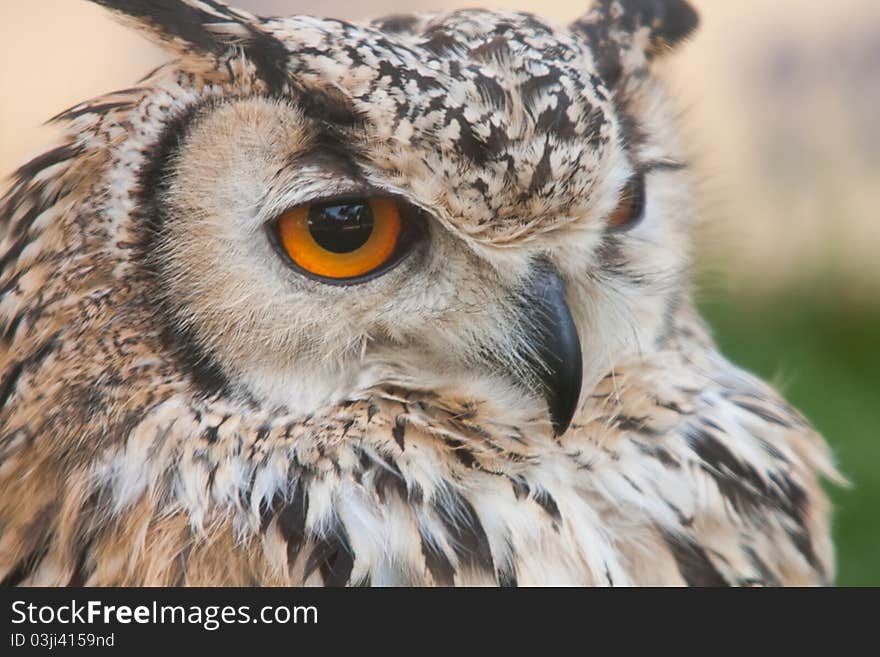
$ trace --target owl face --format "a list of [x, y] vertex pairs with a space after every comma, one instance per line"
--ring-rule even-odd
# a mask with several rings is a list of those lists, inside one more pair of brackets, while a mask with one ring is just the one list
[[211, 375], [229, 394], [301, 414], [357, 396], [359, 391], [390, 384], [433, 390], [451, 387], [477, 399], [517, 398], [515, 406], [563, 431], [572, 418], [585, 380], [600, 376], [621, 349], [642, 347], [662, 333], [663, 310], [676, 302], [686, 264], [688, 207], [681, 164], [662, 95], [647, 69], [651, 59], [693, 29], [694, 15], [682, 2], [602, 1], [590, 14], [567, 28], [555, 28], [530, 15], [475, 11], [397, 17], [363, 25], [301, 17], [262, 20], [212, 2], [178, 2], [170, 13], [145, 2], [137, 13], [125, 3], [103, 2], [181, 53], [181, 59], [155, 72], [136, 101], [103, 114], [98, 130], [109, 133], [125, 122], [127, 136], [109, 141], [109, 158], [126, 166], [109, 168], [101, 193], [117, 198], [114, 220], [133, 243], [117, 264], [142, 274], [170, 352]]

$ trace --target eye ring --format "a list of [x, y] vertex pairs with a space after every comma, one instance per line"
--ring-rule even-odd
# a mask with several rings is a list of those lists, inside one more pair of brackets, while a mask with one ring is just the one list
[[331, 285], [346, 286], [363, 283], [377, 278], [396, 266], [412, 251], [417, 238], [423, 234], [420, 212], [403, 201], [388, 196], [347, 196], [314, 201], [287, 210], [267, 225], [270, 241], [288, 266], [307, 278]]
[[644, 215], [646, 203], [645, 178], [644, 172], [638, 172], [628, 180], [621, 193], [618, 205], [608, 218], [608, 225], [611, 230], [618, 231], [630, 230], [640, 223]]

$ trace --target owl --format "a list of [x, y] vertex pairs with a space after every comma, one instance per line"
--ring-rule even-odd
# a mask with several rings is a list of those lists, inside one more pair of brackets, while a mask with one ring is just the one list
[[554, 26], [531, 14], [475, 10], [394, 16], [362, 24], [309, 17], [260, 18], [213, 0], [95, 0], [169, 49], [175, 58], [130, 88], [82, 103], [54, 118], [66, 128], [60, 144], [14, 172], [0, 210], [0, 577], [6, 585], [368, 585], [381, 586], [462, 585], [813, 585], [834, 581], [828, 502], [819, 480], [838, 477], [823, 439], [774, 390], [720, 356], [692, 301], [689, 281], [692, 222], [691, 175], [655, 65], [697, 27], [697, 14], [684, 0], [601, 0], [569, 26]]

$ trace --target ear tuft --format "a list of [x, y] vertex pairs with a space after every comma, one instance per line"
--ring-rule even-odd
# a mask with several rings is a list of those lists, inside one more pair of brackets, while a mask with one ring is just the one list
[[221, 3], [210, 0], [204, 3], [191, 0], [90, 0], [112, 11], [121, 21], [138, 29], [155, 41], [178, 50], [197, 51], [209, 53], [219, 53], [229, 47], [217, 33], [217, 28], [236, 25], [240, 26], [254, 20], [252, 16], [233, 10]]
[[91, 0], [115, 13], [123, 23], [131, 25], [145, 34], [153, 40], [182, 54], [193, 53], [221, 56], [235, 48], [240, 48], [256, 66], [264, 79], [271, 88], [279, 88], [286, 80], [285, 70], [287, 51], [283, 44], [261, 29], [259, 19], [249, 13], [232, 8], [216, 0]]
[[673, 47], [691, 35], [699, 25], [699, 18], [695, 9], [686, 0], [639, 0], [639, 3], [645, 5], [644, 13], [645, 23], [651, 27], [651, 36], [650, 41], [655, 48], [666, 47]]
[[599, 0], [590, 12], [570, 26], [572, 31], [586, 37], [596, 59], [601, 74], [609, 86], [614, 86], [623, 74], [633, 67], [633, 58], [627, 56], [639, 50], [644, 61], [671, 49], [694, 32], [699, 22], [698, 14], [686, 0]]

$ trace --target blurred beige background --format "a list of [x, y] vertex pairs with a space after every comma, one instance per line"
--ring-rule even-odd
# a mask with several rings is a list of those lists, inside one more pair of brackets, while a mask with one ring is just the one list
[[[880, 288], [880, 224], [876, 217], [880, 201], [880, 3], [875, 0], [737, 0], [693, 0], [703, 18], [700, 33], [665, 66], [664, 74], [682, 110], [682, 127], [689, 141], [698, 175], [703, 220], [699, 235], [703, 260], [724, 273], [726, 284], [743, 288], [789, 286], [793, 281], [830, 272], [852, 283], [843, 289], [854, 296], [875, 297]], [[26, 158], [38, 152], [53, 138], [52, 130], [41, 125], [48, 117], [84, 99], [128, 85], [167, 57], [160, 49], [111, 21], [103, 10], [83, 0], [0, 0], [0, 86], [4, 91], [0, 112], [0, 172], [5, 175]], [[368, 0], [356, 3], [333, 0], [238, 0], [237, 5], [263, 15], [306, 13], [350, 19], [392, 12], [479, 5], [532, 11], [564, 23], [587, 9], [590, 0]]]

